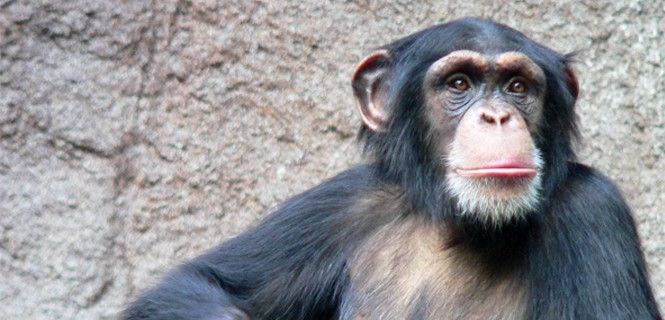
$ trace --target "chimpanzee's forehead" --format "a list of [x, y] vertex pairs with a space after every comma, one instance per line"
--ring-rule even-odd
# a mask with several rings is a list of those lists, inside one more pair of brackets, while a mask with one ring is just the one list
[[413, 61], [414, 56], [425, 60], [434, 61], [454, 51], [467, 50], [489, 55], [495, 55], [505, 52], [521, 52], [530, 57], [535, 58], [548, 64], [559, 60], [561, 56], [552, 50], [529, 39], [522, 33], [507, 26], [487, 20], [472, 18], [465, 18], [429, 28], [395, 42], [388, 46], [389, 50], [398, 58]]
[[504, 26], [484, 20], [478, 23], [468, 23], [462, 22], [443, 25], [436, 27], [421, 40], [424, 47], [429, 47], [433, 51], [437, 51], [441, 54], [446, 54], [453, 51], [466, 50], [489, 54], [495, 54], [508, 51], [521, 52], [529, 40], [524, 35], [517, 31]]

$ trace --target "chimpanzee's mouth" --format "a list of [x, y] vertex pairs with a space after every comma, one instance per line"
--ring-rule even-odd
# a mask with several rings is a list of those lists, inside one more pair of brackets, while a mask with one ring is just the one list
[[534, 177], [537, 173], [537, 169], [530, 167], [484, 167], [480, 168], [466, 169], [459, 168], [454, 171], [458, 174], [463, 177], [474, 178], [525, 178]]

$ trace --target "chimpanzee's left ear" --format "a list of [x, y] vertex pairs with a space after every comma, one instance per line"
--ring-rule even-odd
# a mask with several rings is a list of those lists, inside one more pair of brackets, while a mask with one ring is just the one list
[[386, 104], [389, 87], [391, 58], [389, 54], [386, 50], [381, 50], [371, 54], [362, 60], [358, 66], [353, 76], [352, 83], [354, 94], [358, 102], [359, 110], [364, 124], [371, 130], [377, 132], [384, 132], [387, 128], [387, 123], [389, 115]]
[[568, 88], [570, 91], [572, 95], [575, 100], [578, 98], [579, 90], [579, 84], [576, 76], [574, 72], [570, 66], [567, 66], [564, 71]]

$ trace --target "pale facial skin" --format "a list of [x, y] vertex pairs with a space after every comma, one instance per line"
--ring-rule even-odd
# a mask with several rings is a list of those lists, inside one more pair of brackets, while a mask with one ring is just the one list
[[456, 197], [461, 213], [472, 215], [485, 222], [497, 223], [520, 218], [537, 204], [543, 162], [532, 137], [542, 116], [545, 77], [543, 71], [525, 55], [517, 52], [508, 52], [488, 57], [472, 51], [463, 50], [450, 53], [433, 64], [425, 75], [425, 87], [429, 113], [430, 126], [436, 130], [442, 128], [442, 132], [449, 131], [454, 127], [453, 139], [441, 139], [439, 150], [445, 160], [447, 189]]

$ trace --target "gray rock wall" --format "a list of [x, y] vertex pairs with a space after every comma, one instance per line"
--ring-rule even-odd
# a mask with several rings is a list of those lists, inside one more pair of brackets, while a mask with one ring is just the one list
[[434, 23], [471, 14], [499, 20], [560, 51], [579, 51], [577, 68], [582, 90], [578, 107], [585, 140], [579, 147], [581, 158], [616, 179], [634, 209], [660, 304], [665, 304], [665, 54], [665, 8], [657, 1], [633, 1], [629, 4], [589, 1], [446, 1], [408, 2], [349, 1], [327, 2], [309, 0], [279, 5], [266, 1], [93, 1], [0, 0], [0, 278], [0, 319], [112, 319], [131, 296], [154, 283], [165, 270], [254, 225], [270, 207], [360, 160], [354, 138], [359, 122], [348, 81], [356, 63], [374, 47]]

